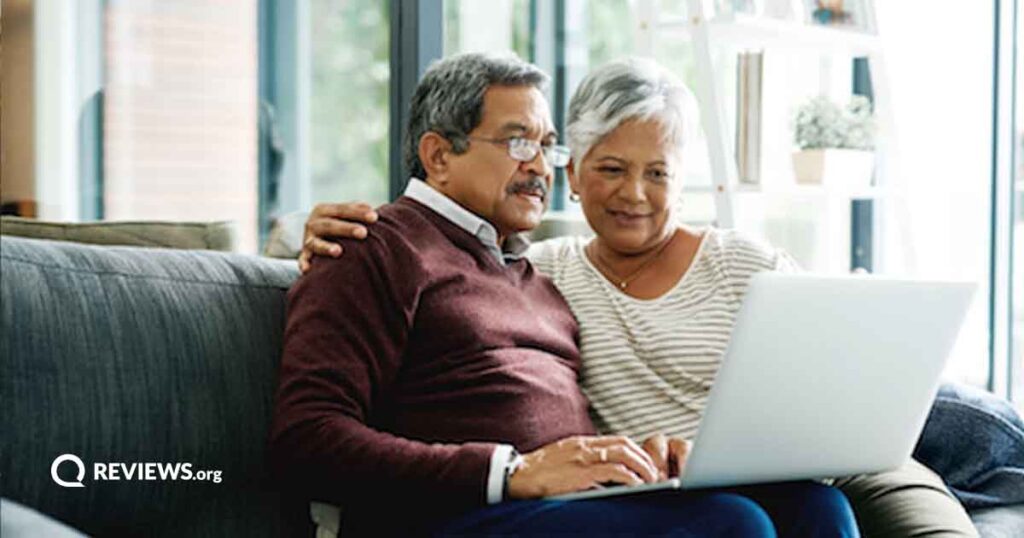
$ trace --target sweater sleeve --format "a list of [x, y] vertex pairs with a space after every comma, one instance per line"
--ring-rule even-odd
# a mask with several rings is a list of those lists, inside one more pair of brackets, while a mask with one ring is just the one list
[[344, 242], [345, 255], [338, 259], [317, 258], [308, 274], [300, 278], [289, 294], [284, 346], [270, 440], [270, 460], [277, 473], [316, 499], [339, 502], [359, 495], [389, 492], [435, 495], [459, 504], [478, 505], [485, 503], [490, 460], [496, 445], [486, 443], [430, 444], [393, 435], [371, 427], [376, 400], [390, 391], [401, 364], [415, 312], [417, 290], [410, 277], [414, 260], [401, 258], [400, 249], [388, 249], [379, 238], [372, 237], [364, 242]]

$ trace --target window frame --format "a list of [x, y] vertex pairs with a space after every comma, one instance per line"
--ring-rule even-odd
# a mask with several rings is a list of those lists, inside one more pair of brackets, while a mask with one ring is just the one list
[[989, 352], [987, 390], [1011, 400], [1020, 399], [1023, 395], [1015, 394], [1014, 377], [1015, 366], [1012, 329], [1014, 320], [1013, 305], [1014, 175], [1018, 157], [1015, 142], [1017, 129], [1016, 112], [1016, 94], [1022, 82], [1016, 69], [1018, 36], [1017, 14], [1019, 0], [995, 0], [993, 86], [993, 101], [992, 122], [993, 128], [990, 241]]

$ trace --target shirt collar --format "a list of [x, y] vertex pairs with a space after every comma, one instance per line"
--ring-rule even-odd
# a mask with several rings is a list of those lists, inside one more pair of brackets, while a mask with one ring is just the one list
[[508, 262], [522, 258], [530, 243], [521, 234], [514, 234], [507, 237], [503, 248], [499, 247], [497, 231], [493, 225], [463, 207], [450, 198], [435, 189], [423, 180], [413, 177], [404, 192], [404, 196], [408, 197], [426, 206], [454, 224], [476, 237], [503, 266]]

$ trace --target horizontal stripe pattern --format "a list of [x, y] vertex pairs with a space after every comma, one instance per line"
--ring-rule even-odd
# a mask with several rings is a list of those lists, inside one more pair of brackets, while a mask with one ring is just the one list
[[689, 270], [669, 292], [655, 300], [640, 300], [627, 296], [605, 279], [583, 254], [588, 240], [580, 237], [558, 238], [534, 244], [527, 254], [537, 269], [552, 278], [580, 323], [583, 364], [581, 384], [592, 405], [592, 415], [600, 431], [643, 439], [657, 432], [693, 439], [750, 279], [754, 273], [768, 270], [795, 271], [797, 266], [786, 253], [731, 230], [706, 229], [701, 246]]

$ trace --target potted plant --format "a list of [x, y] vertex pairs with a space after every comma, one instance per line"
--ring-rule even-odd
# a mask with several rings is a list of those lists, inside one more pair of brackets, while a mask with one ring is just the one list
[[794, 175], [797, 183], [844, 185], [850, 188], [865, 188], [870, 186], [874, 164], [874, 145], [875, 123], [870, 101], [863, 96], [855, 95], [846, 107], [842, 108], [826, 97], [820, 96], [811, 99], [799, 107], [795, 115], [794, 124], [795, 143], [800, 150], [793, 154]]

